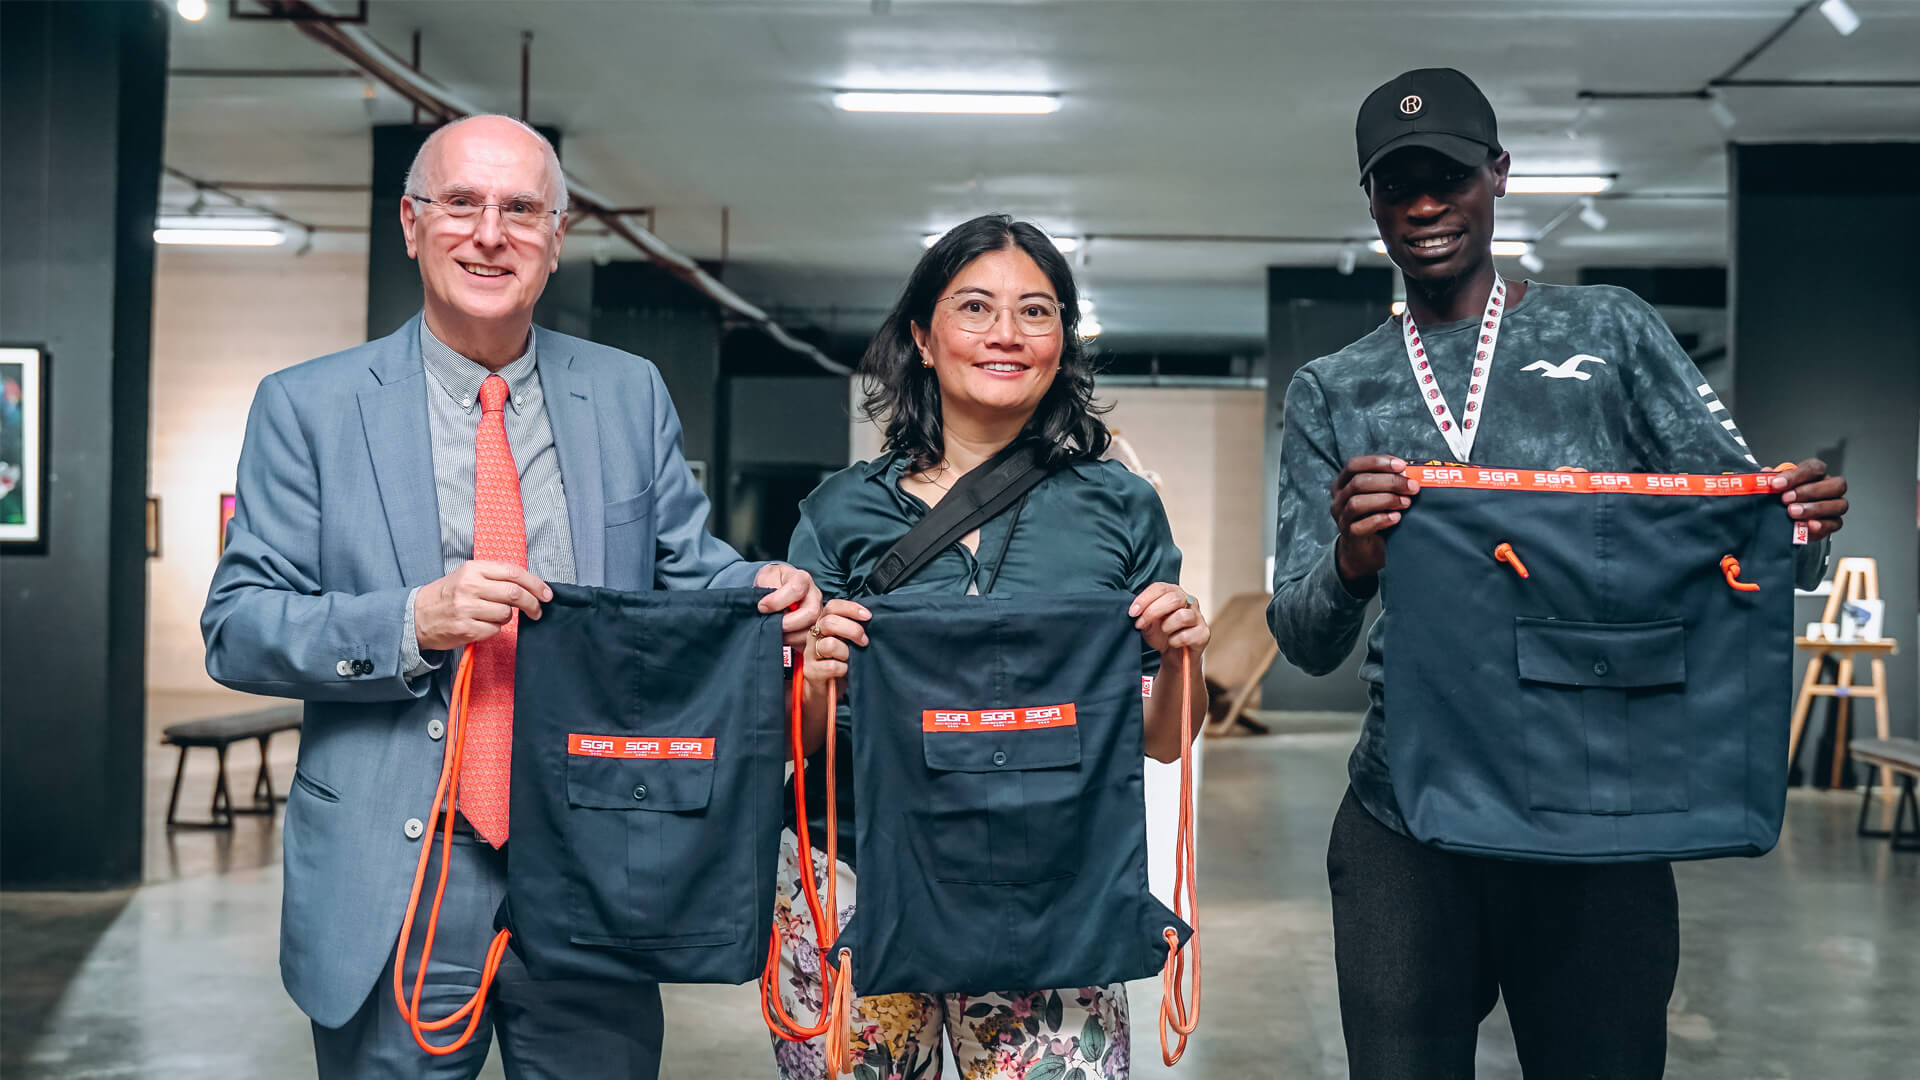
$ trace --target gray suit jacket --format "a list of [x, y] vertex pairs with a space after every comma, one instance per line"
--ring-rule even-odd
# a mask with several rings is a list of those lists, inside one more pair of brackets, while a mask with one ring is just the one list
[[[426, 818], [444, 756], [428, 727], [446, 711], [429, 678], [410, 687], [398, 669], [406, 596], [444, 573], [417, 316], [389, 337], [271, 374], [256, 390], [238, 469], [236, 510], [202, 617], [209, 675], [229, 688], [306, 700], [298, 767], [286, 805], [281, 960], [284, 984], [299, 1007], [322, 1026], [337, 1027], [354, 1016], [393, 951], [421, 842], [405, 835], [409, 818]], [[579, 584], [631, 590], [749, 586], [758, 568], [703, 529], [710, 508], [683, 459], [680, 424], [658, 371], [646, 359], [536, 327], [539, 370], [562, 472]]]

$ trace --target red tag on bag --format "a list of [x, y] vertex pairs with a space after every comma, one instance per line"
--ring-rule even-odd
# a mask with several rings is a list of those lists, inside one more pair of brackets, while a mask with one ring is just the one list
[[923, 710], [923, 732], [997, 732], [1075, 726], [1077, 722], [1075, 706], [1070, 703], [1062, 705], [986, 710]]
[[685, 759], [696, 760], [712, 760], [714, 756], [715, 738], [678, 738], [569, 734], [568, 751], [569, 755], [617, 759], [642, 760]]

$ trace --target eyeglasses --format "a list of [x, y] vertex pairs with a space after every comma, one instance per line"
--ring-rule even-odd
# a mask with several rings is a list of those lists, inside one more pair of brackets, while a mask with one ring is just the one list
[[510, 230], [525, 235], [543, 235], [549, 231], [562, 212], [554, 209], [545, 209], [538, 204], [527, 200], [515, 200], [504, 203], [483, 203], [466, 194], [448, 194], [436, 199], [410, 193], [406, 196], [422, 204], [436, 207], [448, 218], [458, 221], [473, 221], [490, 208], [499, 210], [503, 225]]
[[[966, 332], [983, 333], [997, 325], [1002, 308], [977, 295], [957, 295], [940, 298], [935, 306], [957, 301], [950, 309], [955, 325]], [[1017, 329], [1026, 336], [1043, 336], [1059, 329], [1061, 325], [1061, 310], [1058, 304], [1049, 299], [1025, 298], [1011, 307]]]

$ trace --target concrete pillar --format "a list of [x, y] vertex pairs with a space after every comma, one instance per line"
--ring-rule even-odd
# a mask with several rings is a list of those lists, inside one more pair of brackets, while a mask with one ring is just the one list
[[41, 551], [0, 550], [0, 888], [93, 889], [131, 886], [141, 879], [144, 806], [146, 581], [144, 519], [147, 472], [154, 221], [162, 163], [169, 13], [154, 3], [12, 2], [0, 4], [0, 223], [0, 341], [42, 348], [50, 358], [46, 381], [46, 543]]
[[[1295, 373], [1311, 361], [1334, 352], [1367, 334], [1389, 316], [1395, 270], [1363, 267], [1348, 276], [1326, 267], [1270, 267], [1268, 271], [1268, 322], [1266, 435], [1266, 481], [1270, 504], [1274, 504], [1278, 485], [1285, 393]], [[1338, 670], [1318, 678], [1308, 676], [1279, 657], [1262, 685], [1263, 709], [1364, 711], [1367, 706], [1366, 689], [1356, 676], [1364, 651], [1364, 641]], [[1274, 551], [1277, 505], [1270, 505], [1265, 524], [1267, 553]]]
[[[1845, 529], [1834, 540], [1833, 555], [1876, 558], [1887, 634], [1900, 639], [1901, 654], [1888, 660], [1893, 735], [1916, 735], [1916, 695], [1920, 693], [1920, 635], [1916, 631], [1916, 598], [1920, 591], [1920, 539], [1915, 532], [1916, 455], [1920, 450], [1920, 337], [1914, 328], [1920, 271], [1909, 250], [1920, 234], [1920, 141], [1846, 144], [1735, 145], [1730, 148], [1732, 345], [1735, 389], [1730, 405], [1756, 456], [1765, 464], [1808, 456], [1825, 448], [1842, 448], [1852, 504]], [[1853, 730], [1871, 732], [1870, 707], [1854, 699]], [[1822, 601], [1809, 598], [1799, 602], [1800, 623], [1816, 620]]]

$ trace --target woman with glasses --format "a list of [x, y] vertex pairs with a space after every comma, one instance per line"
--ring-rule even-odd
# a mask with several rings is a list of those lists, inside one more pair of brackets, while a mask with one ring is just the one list
[[[844, 679], [851, 646], [867, 643], [859, 592], [878, 560], [966, 474], [1018, 439], [1035, 441], [1049, 474], [1016, 504], [956, 543], [892, 591], [938, 595], [1019, 594], [1124, 590], [1137, 594], [1131, 609], [1145, 641], [1144, 670], [1158, 671], [1162, 652], [1192, 649], [1194, 710], [1206, 707], [1198, 660], [1210, 633], [1197, 605], [1177, 584], [1181, 558], [1156, 491], [1116, 462], [1100, 461], [1110, 438], [1093, 405], [1092, 366], [1077, 335], [1078, 299], [1070, 269], [1048, 237], [1034, 225], [988, 214], [955, 227], [925, 253], [862, 361], [866, 417], [885, 426], [885, 454], [828, 477], [804, 502], [788, 558], [811, 573], [830, 602], [805, 651], [803, 697], [810, 823], [815, 874], [836, 873], [842, 926], [853, 913], [855, 861], [851, 782], [839, 783], [840, 865], [826, 868], [822, 747], [830, 683]], [[854, 999], [851, 1031], [857, 1075], [902, 1080], [931, 1080], [940, 1076], [943, 1039], [950, 1040], [960, 1074], [972, 1080], [1040, 1076], [1124, 1079], [1129, 1073], [1128, 1015], [1123, 984], [1095, 987], [1016, 989], [985, 995], [896, 995]], [[777, 920], [789, 945], [781, 958], [780, 993], [793, 1016], [814, 1015], [823, 1003], [813, 924], [802, 896], [799, 844], [791, 829], [785, 834]], [[1179, 759], [1181, 702], [1175, 681], [1168, 680], [1145, 702], [1145, 750], [1160, 761]], [[774, 1041], [782, 1080], [819, 1080], [824, 1076], [823, 1043]], [[848, 713], [840, 710], [839, 776], [852, 776]]]

